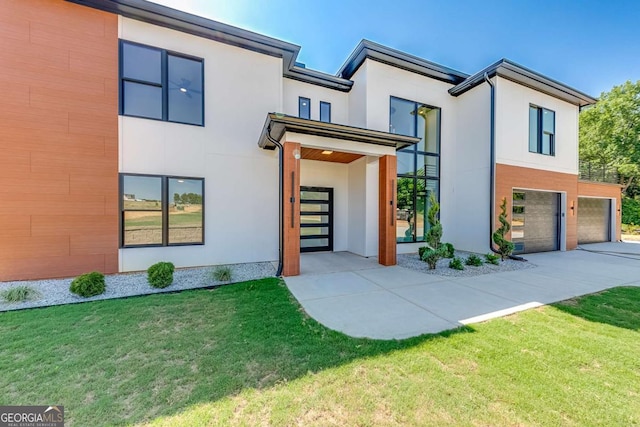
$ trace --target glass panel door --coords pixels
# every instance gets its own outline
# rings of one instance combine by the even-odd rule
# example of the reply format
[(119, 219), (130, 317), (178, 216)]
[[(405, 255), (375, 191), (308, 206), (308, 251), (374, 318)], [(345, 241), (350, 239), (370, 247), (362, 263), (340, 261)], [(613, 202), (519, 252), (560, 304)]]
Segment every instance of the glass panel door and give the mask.
[(300, 201), (301, 205), (300, 214), (300, 244), (301, 252), (333, 251), (333, 189), (321, 187), (301, 187), (300, 192)]

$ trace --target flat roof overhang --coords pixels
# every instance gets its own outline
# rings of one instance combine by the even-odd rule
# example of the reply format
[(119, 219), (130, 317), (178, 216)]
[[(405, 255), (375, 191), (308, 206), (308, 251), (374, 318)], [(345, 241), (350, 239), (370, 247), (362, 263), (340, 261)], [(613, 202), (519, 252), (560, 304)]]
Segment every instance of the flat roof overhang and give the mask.
[(419, 143), (419, 138), (366, 129), (339, 124), (316, 121), (277, 113), (268, 113), (258, 143), (259, 147), (268, 150), (273, 150), (277, 147), (267, 136), (279, 142), (287, 132), (357, 142), (401, 149)]

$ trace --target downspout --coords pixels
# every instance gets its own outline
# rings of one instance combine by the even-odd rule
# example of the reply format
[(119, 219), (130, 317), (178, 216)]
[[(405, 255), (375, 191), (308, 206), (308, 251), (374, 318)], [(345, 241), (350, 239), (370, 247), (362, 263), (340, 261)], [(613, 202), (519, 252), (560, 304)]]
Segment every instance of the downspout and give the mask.
[(284, 226), (283, 203), (284, 170), (284, 153), (282, 144), (271, 136), (271, 127), (269, 126), (266, 133), (267, 139), (277, 147), (279, 151), (279, 224), (279, 257), (277, 270), (275, 276), (279, 278), (282, 274), (283, 268), (283, 257), (284, 235)]
[[(484, 74), (484, 79), (490, 87), (491, 94), (490, 101), (490, 194), (489, 243), (489, 248), (493, 253), (500, 254), (500, 252), (494, 247), (493, 240), (495, 213), (495, 87), (489, 77), (487, 71)], [(523, 261), (527, 260), (519, 256), (511, 255), (508, 257), (514, 260)]]
[(489, 220), (489, 247), (492, 252), (499, 254), (500, 252), (494, 248), (493, 240), (495, 209), (495, 89), (494, 85), (489, 78), (487, 73), (485, 71), (484, 79), (490, 87), (490, 207), (489, 211), (490, 215)]

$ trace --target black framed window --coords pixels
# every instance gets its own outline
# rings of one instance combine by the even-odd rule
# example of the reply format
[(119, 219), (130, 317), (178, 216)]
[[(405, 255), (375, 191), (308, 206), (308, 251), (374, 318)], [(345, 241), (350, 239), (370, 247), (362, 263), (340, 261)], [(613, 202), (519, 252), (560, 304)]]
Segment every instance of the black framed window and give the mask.
[(303, 97), (299, 97), (299, 117), (302, 118), (306, 119), (310, 119), (311, 115), (311, 108), (310, 99), (308, 98)]
[(204, 178), (195, 178), (131, 174), (120, 174), (121, 230), (120, 247), (159, 246), (204, 244)]
[(441, 109), (425, 104), (394, 97), (391, 97), (389, 128), (390, 133), (419, 137), (419, 144), (397, 151), (397, 238), (397, 242), (420, 242), (425, 240), (425, 235), (429, 228), (426, 214), (429, 208), (430, 195), (434, 194), (439, 201), (440, 157), (440, 131)]
[(327, 102), (321, 101), (320, 104), (320, 121), (330, 123), (331, 121), (331, 104)]
[(153, 47), (120, 40), (120, 114), (130, 116), (204, 126), (204, 68), (203, 59), (189, 56)]
[(555, 155), (555, 112), (551, 110), (533, 105), (530, 105), (529, 112), (529, 118), (530, 122), (529, 131), (529, 151), (535, 153), (553, 156)]

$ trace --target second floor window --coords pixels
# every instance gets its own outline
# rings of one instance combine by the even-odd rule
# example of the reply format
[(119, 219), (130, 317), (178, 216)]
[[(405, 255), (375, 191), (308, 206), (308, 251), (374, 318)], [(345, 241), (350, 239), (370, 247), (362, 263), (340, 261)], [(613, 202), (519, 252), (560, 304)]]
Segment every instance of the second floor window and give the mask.
[(310, 100), (309, 98), (299, 97), (299, 117), (305, 119), (310, 119), (311, 113)]
[(120, 42), (120, 114), (125, 115), (195, 125), (204, 125), (203, 68), (203, 60), (153, 47), (125, 41)]
[(320, 121), (330, 123), (331, 121), (331, 105), (330, 103), (321, 101), (320, 104)]
[(555, 112), (541, 107), (530, 105), (529, 114), (529, 151), (535, 153), (553, 156), (555, 155)]

